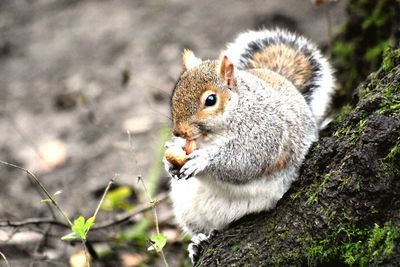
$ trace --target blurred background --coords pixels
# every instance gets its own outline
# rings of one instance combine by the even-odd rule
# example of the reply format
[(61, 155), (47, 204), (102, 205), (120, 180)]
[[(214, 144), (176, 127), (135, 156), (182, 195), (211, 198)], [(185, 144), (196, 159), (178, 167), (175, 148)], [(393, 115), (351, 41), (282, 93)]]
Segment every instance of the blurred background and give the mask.
[[(168, 179), (162, 168), (163, 143), (169, 136), (169, 96), (175, 82), (182, 70), (181, 55), (183, 48), (190, 48), (202, 59), (216, 58), (225, 45), (241, 32), (250, 29), (284, 27), (305, 35), (327, 52), (331, 36), (343, 22), (345, 0), (318, 6), (311, 0), (287, 0), (279, 1), (253, 0), (249, 1), (213, 0), (117, 0), (0, 0), (0, 160), (20, 166), (34, 173), (50, 193), (54, 194), (59, 204), (73, 220), (82, 214), (86, 219), (93, 214), (110, 179), (117, 178), (98, 215), (96, 224), (118, 220), (118, 216), (131, 214), (138, 209), (149, 207), (149, 199), (158, 198), (157, 214), (161, 231), (169, 240), (163, 252), (171, 267), (187, 265), (185, 250), (187, 239), (175, 225), (169, 202), (164, 198), (168, 187)], [(27, 219), (54, 219), (37, 185), (22, 171), (0, 163), (0, 252), (4, 254), (12, 266), (80, 266), (72, 261), (82, 255), (82, 245), (59, 240), (70, 231), (65, 226), (27, 223)], [(149, 238), (155, 231), (153, 212), (147, 211), (130, 217), (124, 222), (90, 232), (89, 241), (101, 261), (95, 261), (93, 266), (162, 266), (163, 262), (156, 252), (148, 252)], [(58, 221), (65, 222), (54, 209)], [(8, 222), (21, 222), (18, 227)], [(148, 193), (142, 183), (137, 180), (141, 176)], [(6, 266), (4, 261), (0, 258), (0, 266)]]

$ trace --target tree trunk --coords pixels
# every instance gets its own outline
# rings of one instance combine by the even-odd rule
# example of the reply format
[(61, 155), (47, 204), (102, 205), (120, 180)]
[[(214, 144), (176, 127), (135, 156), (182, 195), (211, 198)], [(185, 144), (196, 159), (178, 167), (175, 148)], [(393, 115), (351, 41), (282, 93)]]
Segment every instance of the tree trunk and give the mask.
[(205, 248), (197, 266), (252, 266), (291, 265), (375, 265), (400, 266), (400, 111), (400, 50), (388, 52), (379, 71), (370, 75), (366, 82), (361, 85), (353, 97), (352, 105), (342, 110), (342, 114), (336, 118), (322, 134), (319, 141), (312, 148), (304, 163), (299, 178), (272, 211), (248, 216), (234, 223), (227, 229), (212, 239), (209, 246)]

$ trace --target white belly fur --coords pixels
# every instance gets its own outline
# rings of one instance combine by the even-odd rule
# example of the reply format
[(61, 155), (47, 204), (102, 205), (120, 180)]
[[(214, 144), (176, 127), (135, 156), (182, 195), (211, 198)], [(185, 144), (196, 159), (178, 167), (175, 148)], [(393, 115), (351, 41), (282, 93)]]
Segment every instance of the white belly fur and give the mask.
[(187, 180), (172, 180), (170, 196), (173, 203), (175, 215), (178, 222), (185, 230), (191, 234), (199, 232), (209, 232), (215, 229), (220, 230), (224, 228), (230, 223), (242, 217), (247, 214), (267, 210), (274, 208), (277, 202), (289, 188), (291, 183), (297, 175), (295, 170), (291, 168), (261, 178), (248, 184), (236, 185), (220, 182), (210, 177), (193, 177)]

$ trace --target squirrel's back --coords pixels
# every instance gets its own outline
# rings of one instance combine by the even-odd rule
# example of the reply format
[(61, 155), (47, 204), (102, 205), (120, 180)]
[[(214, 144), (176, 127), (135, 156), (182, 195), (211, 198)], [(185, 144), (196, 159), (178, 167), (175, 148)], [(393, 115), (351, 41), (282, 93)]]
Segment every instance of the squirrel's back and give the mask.
[(232, 43), (228, 44), (226, 51), (224, 52), (235, 66), (240, 70), (266, 68), (275, 71), (293, 83), (302, 94), (309, 105), (318, 125), (321, 126), (326, 116), (332, 95), (334, 91), (334, 79), (332, 74), (332, 70), (328, 62), (314, 44), (304, 37), (289, 32), (285, 30), (278, 29), (272, 30), (251, 31), (240, 34)]

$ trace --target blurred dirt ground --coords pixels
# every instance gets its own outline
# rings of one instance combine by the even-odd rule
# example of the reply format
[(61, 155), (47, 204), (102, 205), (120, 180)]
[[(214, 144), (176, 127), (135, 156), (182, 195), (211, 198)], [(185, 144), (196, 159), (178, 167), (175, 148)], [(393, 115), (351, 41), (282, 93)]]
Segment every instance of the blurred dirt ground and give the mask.
[[(131, 186), (134, 190), (140, 190), (136, 177), (141, 174), (146, 182), (150, 169), (159, 167), (162, 130), (169, 125), (169, 94), (182, 69), (180, 56), (183, 48), (191, 48), (201, 58), (214, 58), (236, 34), (247, 29), (283, 26), (302, 33), (327, 49), (330, 32), (328, 18), (334, 31), (342, 21), (344, 10), (343, 1), (328, 7), (317, 7), (307, 0), (261, 1), (197, 0), (126, 0), (114, 1), (98, 0), (0, 0), (0, 160), (20, 165), (34, 172), (50, 192), (62, 191), (57, 200), (72, 217), (82, 214), (88, 217), (93, 212), (109, 179), (118, 174), (118, 184)], [(78, 249), (53, 237), (47, 246), (47, 257), (54, 257), (52, 262), (34, 252), (40, 237), (37, 227), (16, 229), (0, 227), (0, 251), (5, 254), (13, 266), (27, 266), (36, 262), (35, 266), (68, 266), (68, 257)], [(40, 202), (41, 198), (24, 173), (0, 164), (0, 220), (20, 220), (33, 217), (50, 217), (47, 207)], [(181, 256), (175, 257), (176, 249), (166, 249), (173, 266), (182, 265)], [(168, 180), (163, 172), (158, 192), (167, 189)], [(111, 217), (113, 213), (101, 211), (98, 220)], [(170, 215), (168, 206), (164, 207), (163, 216), (168, 219)], [(16, 241), (28, 238), (24, 246)], [(15, 241), (16, 232), (24, 235)], [(131, 147), (127, 130), (131, 132)], [(59, 229), (53, 234), (64, 232)], [(5, 266), (1, 259), (0, 266)]]

